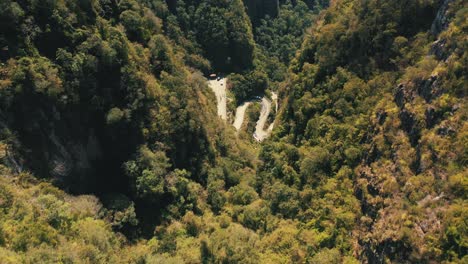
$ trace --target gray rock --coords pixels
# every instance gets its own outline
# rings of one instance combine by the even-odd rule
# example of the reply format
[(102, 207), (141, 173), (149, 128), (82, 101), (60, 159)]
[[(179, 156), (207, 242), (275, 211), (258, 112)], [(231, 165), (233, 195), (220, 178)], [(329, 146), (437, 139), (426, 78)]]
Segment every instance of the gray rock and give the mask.
[(440, 7), (438, 11), (435, 19), (431, 27), (431, 33), (436, 36), (438, 36), (442, 31), (446, 29), (449, 23), (449, 18), (447, 14), (448, 9), (450, 3), (454, 1), (452, 0), (444, 0)]

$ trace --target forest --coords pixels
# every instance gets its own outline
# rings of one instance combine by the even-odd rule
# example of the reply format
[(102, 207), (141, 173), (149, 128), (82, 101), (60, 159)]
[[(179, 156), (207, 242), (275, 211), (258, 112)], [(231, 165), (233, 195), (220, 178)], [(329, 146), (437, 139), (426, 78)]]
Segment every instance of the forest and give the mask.
[[(468, 263), (468, 3), (463, 0), (198, 0), (0, 0), (0, 264), (73, 263), (171, 264), (186, 263), (265, 263)], [(218, 117), (217, 99), (208, 82), (213, 74), (226, 79), (228, 120)], [(268, 139), (256, 140), (254, 131), (264, 108), (262, 100), (275, 100), (277, 110), (267, 113)], [(239, 130), (230, 125), (237, 107), (249, 102)]]

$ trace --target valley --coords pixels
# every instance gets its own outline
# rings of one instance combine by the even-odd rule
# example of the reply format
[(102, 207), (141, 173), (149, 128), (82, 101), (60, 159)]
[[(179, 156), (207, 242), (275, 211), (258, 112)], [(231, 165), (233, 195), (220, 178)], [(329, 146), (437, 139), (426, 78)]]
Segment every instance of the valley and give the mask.
[(215, 264), (338, 263), (355, 264), (468, 263), (468, 98), (468, 4), (466, 0), (332, 0), (24, 0), (0, 0), (0, 264), (38, 263), (117, 264)]

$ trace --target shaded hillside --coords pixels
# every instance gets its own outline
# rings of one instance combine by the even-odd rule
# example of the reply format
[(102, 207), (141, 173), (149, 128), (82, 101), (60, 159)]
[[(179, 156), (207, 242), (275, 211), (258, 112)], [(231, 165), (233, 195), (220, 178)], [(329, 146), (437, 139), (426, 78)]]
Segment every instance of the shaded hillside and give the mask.
[[(230, 166), (226, 173), (237, 170), (245, 160), (236, 156), (237, 147), (233, 145), (234, 137), (224, 137), (225, 127), (217, 120), (214, 100), (201, 73), (188, 66), (195, 59), (203, 63), (207, 61), (196, 53), (190, 53), (171, 38), (170, 33), (181, 29), (170, 23), (170, 13), (163, 2), (154, 2), (150, 5), (134, 1), (94, 3), (88, 6), (78, 6), (72, 1), (57, 1), (49, 5), (41, 5), (34, 1), (21, 3), (2, 2), (1, 29), (0, 46), (7, 47), (6, 58), (0, 65), (0, 135), (3, 163), (17, 173), (31, 171), (38, 177), (46, 179), (72, 193), (93, 193), (113, 204), (114, 195), (135, 202), (141, 224), (137, 235), (151, 235), (156, 225), (165, 217), (184, 214), (186, 210), (195, 210), (192, 199), (180, 197), (188, 194), (187, 186), (206, 186), (209, 170), (217, 167), (221, 160)], [(61, 41), (53, 42), (50, 35), (60, 36)], [(167, 206), (177, 205), (176, 209), (169, 213)], [(153, 211), (146, 211), (147, 206), (157, 208)], [(174, 187), (177, 181), (183, 181), (183, 185)], [(231, 166), (231, 156), (235, 160)]]
[(260, 19), (264, 18), (266, 16), (272, 17), (273, 18), (278, 16), (279, 12), (279, 0), (270, 1), (266, 0), (253, 0), (255, 1), (248, 0), (244, 0), (244, 4), (247, 10), (247, 12), (250, 17), (252, 21), (252, 24), (256, 25), (259, 23)]
[[(201, 48), (203, 56), (209, 59), (212, 64), (213, 70), (218, 71), (229, 72), (233, 71), (240, 72), (253, 68), (254, 52), (254, 45), (251, 24), (242, 0), (235, 0), (231, 1), (225, 0), (218, 1), (210, 0), (190, 0), (186, 1), (171, 2), (172, 7), (171, 9), (173, 16), (170, 17), (170, 22), (180, 26), (180, 32), (168, 32), (176, 39), (182, 39), (186, 38), (195, 46)], [(181, 42), (183, 46), (187, 42)]]
[[(163, 151), (169, 159), (171, 167), (188, 169), (196, 177), (203, 163), (211, 163), (214, 158), (213, 145), (207, 139), (207, 128), (190, 123), (202, 124), (209, 110), (198, 112), (203, 107), (198, 100), (207, 100), (202, 88), (207, 86), (197, 73), (189, 72), (180, 58), (184, 56), (186, 51), (176, 46), (163, 33), (163, 28), (169, 27), (147, 7), (133, 2), (116, 6), (112, 3), (95, 6), (76, 6), (73, 2), (60, 1), (52, 5), (45, 6), (32, 3), (18, 4), (14, 2), (5, 3), (2, 27), (15, 31), (4, 35), (2, 46), (7, 44), (10, 59), (2, 64), (1, 112), (2, 122), (22, 144), (17, 148), (25, 160), (23, 165), (34, 170), (39, 176), (51, 176), (64, 183), (68, 189), (78, 191), (97, 191), (127, 188), (128, 180), (122, 177), (122, 163), (136, 153), (140, 145), (146, 145), (154, 151)], [(115, 187), (108, 187), (105, 182), (114, 178)], [(60, 36), (61, 41), (52, 41), (49, 35)]]

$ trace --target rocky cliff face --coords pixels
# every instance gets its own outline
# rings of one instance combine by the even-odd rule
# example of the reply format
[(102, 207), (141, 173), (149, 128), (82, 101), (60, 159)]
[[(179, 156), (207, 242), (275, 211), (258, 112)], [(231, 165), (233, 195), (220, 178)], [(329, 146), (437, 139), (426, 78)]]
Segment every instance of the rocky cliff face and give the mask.
[[(444, 0), (443, 2), (431, 27), (431, 33), (435, 36), (439, 36), (439, 34), (445, 30), (448, 26), (451, 15), (449, 12), (449, 5), (455, 0)], [(431, 48), (430, 55), (434, 55), (437, 59), (441, 60), (445, 60), (448, 56), (445, 48), (446, 44), (446, 39), (442, 38), (438, 38), (434, 43)]]
[[(392, 159), (387, 168), (394, 182), (399, 183), (401, 190), (389, 192), (390, 187), (383, 185), (382, 176), (377, 173), (380, 169), (375, 167), (375, 161), (380, 159), (380, 152), (374, 150), (369, 152), (370, 160), (358, 169), (360, 173), (360, 180), (366, 183), (364, 188), (358, 190), (357, 195), (359, 199), (363, 193), (367, 193), (368, 198), (361, 200), (364, 215), (373, 221), (372, 228), (365, 231), (367, 241), (362, 243), (366, 256), (370, 263), (384, 263), (386, 257), (399, 260), (406, 260), (411, 258), (410, 254), (428, 254), (426, 242), (429, 238), (443, 232), (443, 213), (447, 208), (446, 189), (440, 187), (431, 189), (431, 192), (418, 194), (414, 179), (419, 178), (422, 184), (433, 181), (445, 181), (451, 176), (444, 168), (443, 162), (452, 158), (435, 147), (440, 142), (447, 144), (447, 148), (460, 131), (461, 126), (458, 120), (463, 116), (460, 104), (453, 99), (449, 99), (455, 92), (447, 81), (447, 76), (434, 70), (428, 77), (418, 78), (402, 83), (395, 87), (393, 102), (398, 110), (392, 121), (398, 128), (398, 132), (393, 135), (381, 132), (386, 140), (393, 140)], [(430, 30), (437, 39), (432, 45), (428, 57), (434, 56), (439, 68), (448, 67), (452, 58), (461, 55), (446, 45), (452, 40), (445, 33), (452, 18), (450, 11), (450, 4), (453, 0), (446, 0), (441, 2), (439, 10)], [(408, 243), (408, 237), (399, 235), (400, 229), (398, 215), (402, 197), (413, 201), (416, 209), (424, 213), (424, 217), (414, 217), (409, 230), (414, 234), (412, 243)], [(383, 124), (390, 113), (375, 112), (376, 117), (374, 131), (385, 131)], [(386, 195), (393, 197), (387, 203), (377, 200)], [(406, 172), (402, 170), (402, 161), (407, 162), (408, 168)], [(373, 145), (377, 142), (378, 137), (374, 137)], [(405, 161), (405, 156), (411, 157)]]
[(431, 33), (437, 36), (438, 35), (444, 30), (447, 28), (449, 21), (449, 13), (448, 15), (449, 4), (453, 2), (453, 0), (444, 0), (437, 14), (436, 18), (433, 23), (431, 29)]
[[(0, 125), (1, 132), (0, 138), (8, 134), (15, 136), (5, 142), (12, 142), (9, 147), (6, 164), (16, 172), (32, 170), (39, 177), (53, 178), (55, 182), (73, 192), (93, 191), (96, 186), (96, 175), (98, 166), (102, 161), (104, 152), (111, 151), (103, 149), (102, 135), (98, 135), (95, 128), (85, 126), (88, 122), (76, 116), (72, 118), (67, 117), (67, 114), (61, 113), (54, 107), (46, 107), (33, 110), (25, 108), (18, 115), (6, 114)], [(5, 131), (14, 131), (14, 133), (5, 133)]]
[(118, 181), (120, 165), (135, 150), (132, 146), (136, 141), (138, 129), (126, 124), (107, 124), (103, 115), (93, 111), (89, 105), (66, 105), (39, 94), (28, 93), (13, 98), (10, 107), (0, 110), (0, 143), (8, 145), (7, 152), (4, 156), (5, 164), (16, 172), (31, 171), (38, 177), (51, 178), (59, 185), (68, 191), (76, 193), (96, 191), (101, 188), (100, 181), (110, 178), (115, 180), (113, 184), (118, 185)]

